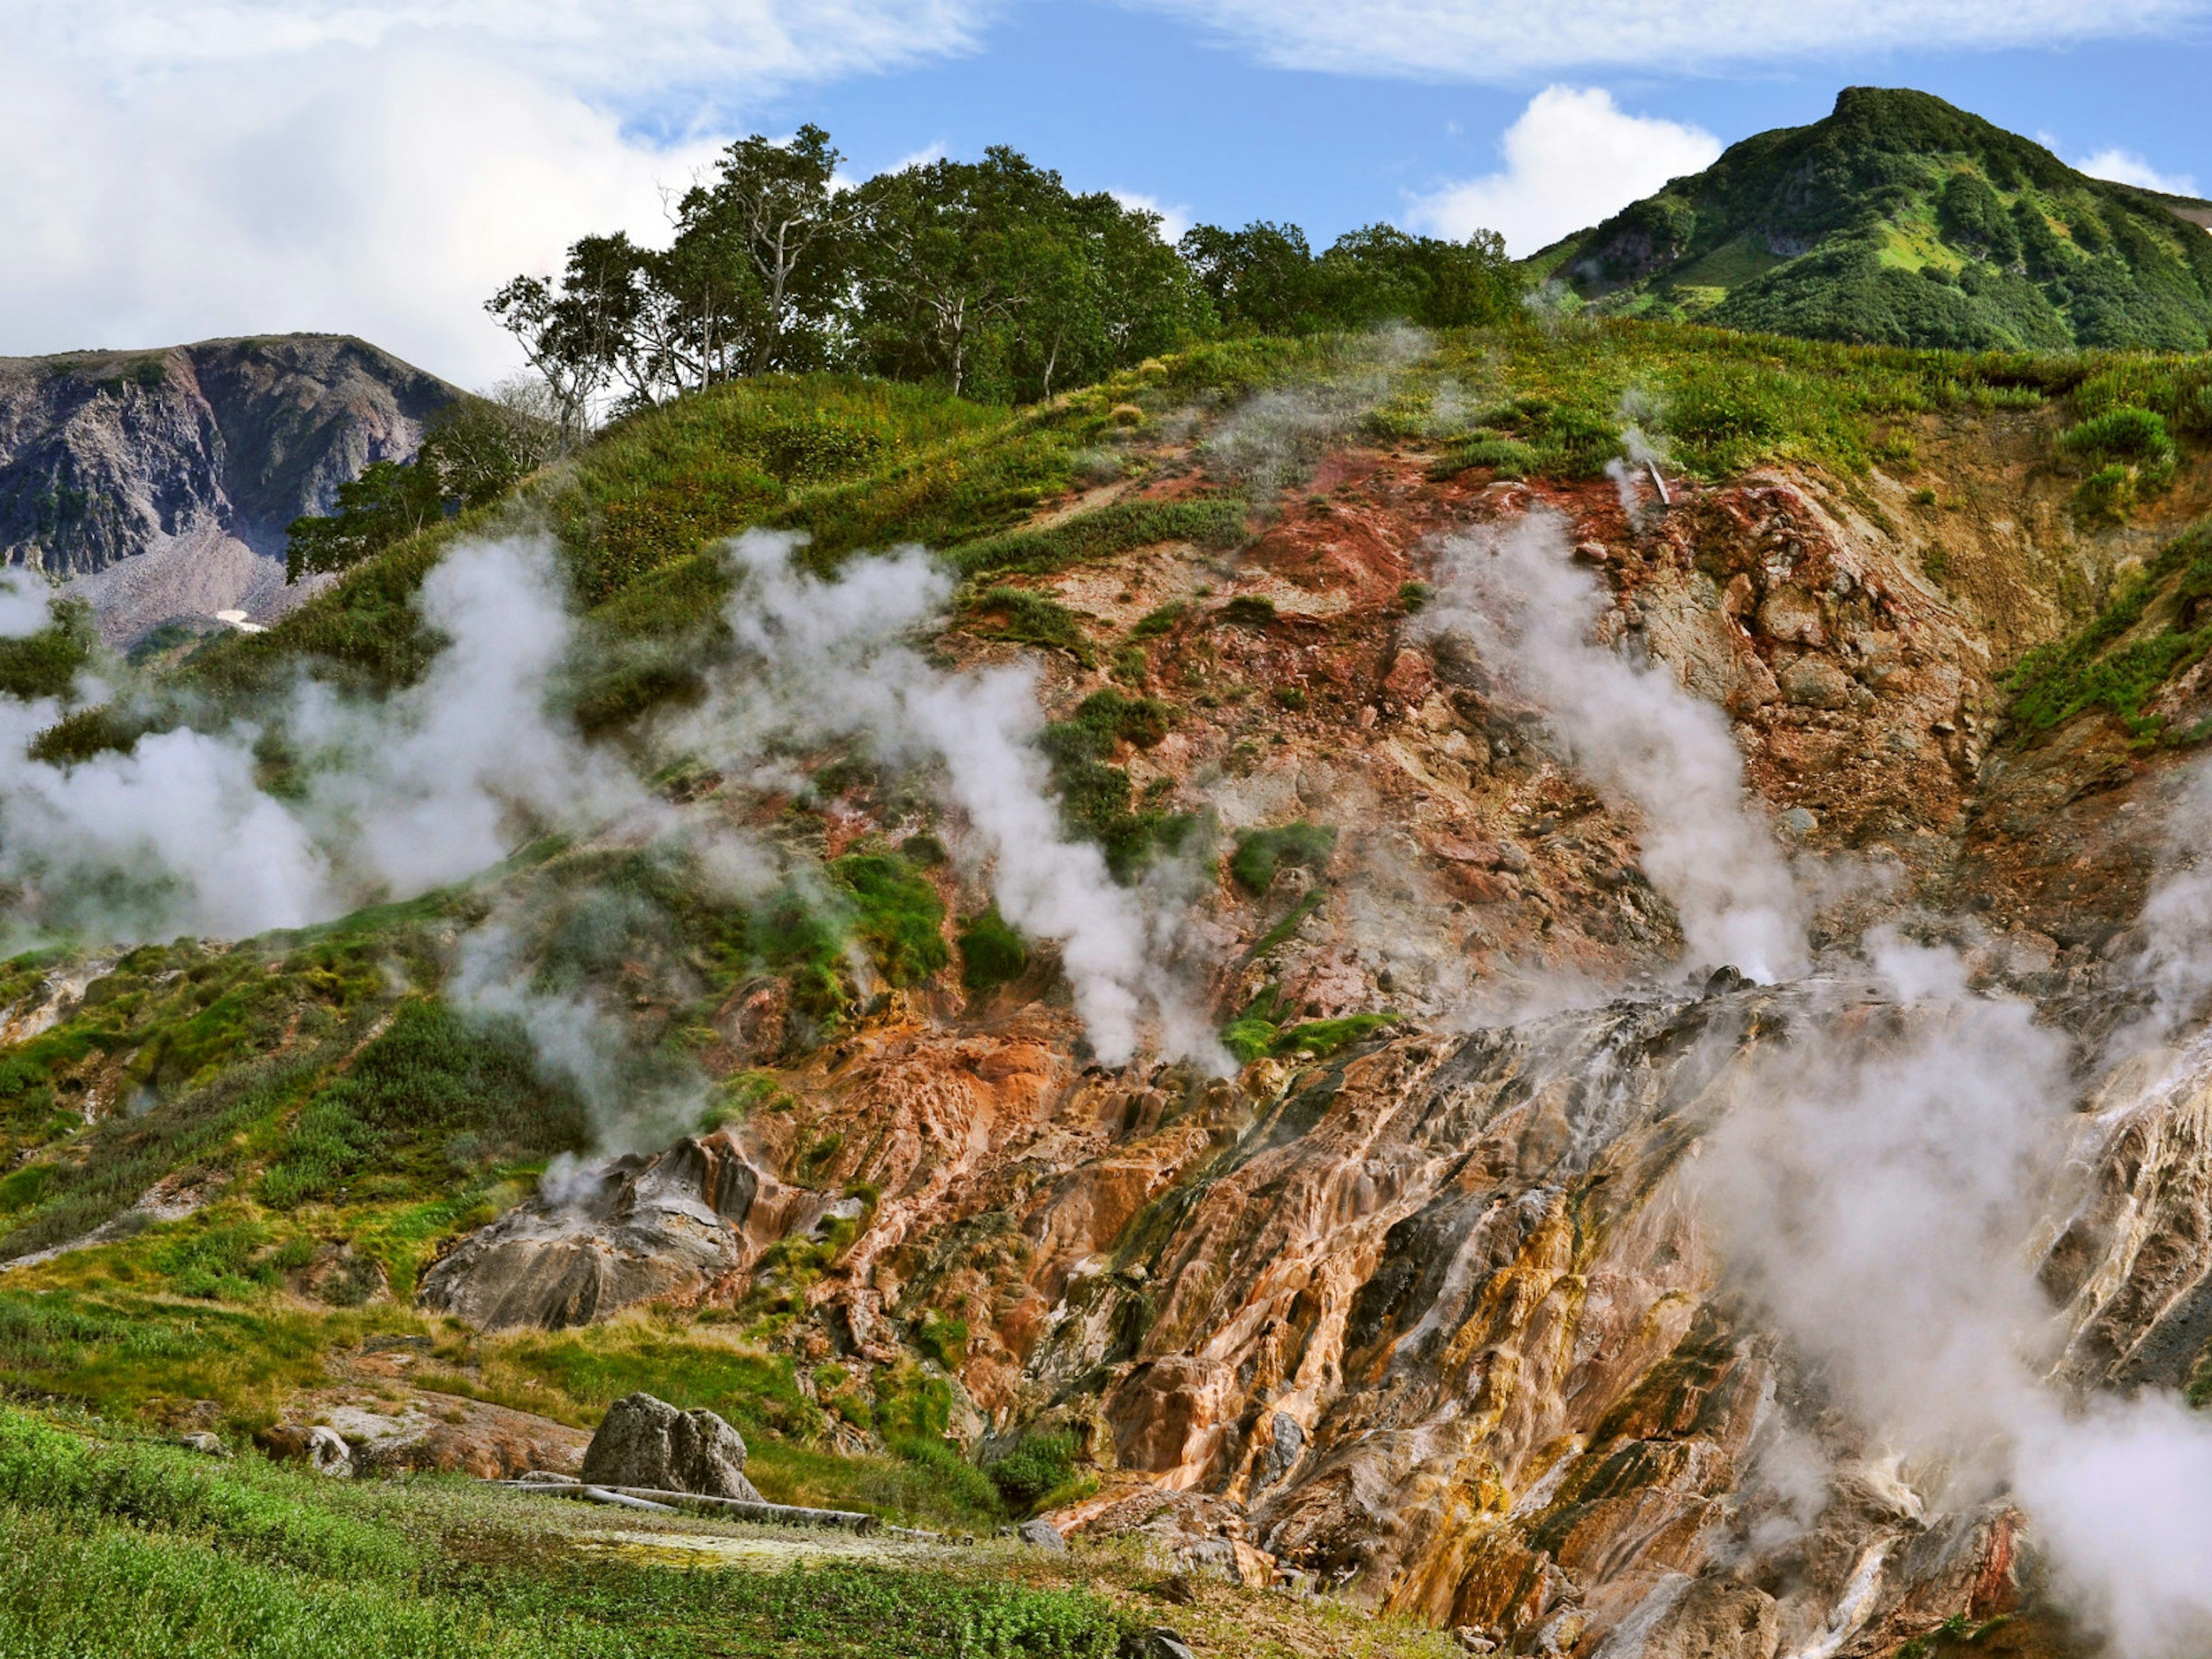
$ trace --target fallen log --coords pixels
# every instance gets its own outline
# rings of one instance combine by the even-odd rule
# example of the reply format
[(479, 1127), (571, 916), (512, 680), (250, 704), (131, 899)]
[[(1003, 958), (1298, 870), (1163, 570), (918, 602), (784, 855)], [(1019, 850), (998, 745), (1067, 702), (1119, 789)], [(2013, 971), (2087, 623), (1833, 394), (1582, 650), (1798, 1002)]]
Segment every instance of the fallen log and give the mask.
[[(866, 1535), (884, 1529), (879, 1517), (870, 1514), (774, 1504), (647, 1488), (586, 1486), (579, 1483), (528, 1478), (493, 1483), (522, 1492), (629, 1503), (637, 1506), (672, 1511), (685, 1508), (702, 1509), (730, 1518), (762, 1523), (845, 1530)], [(911, 1529), (893, 1528), (894, 1535), (921, 1536)]]
[[(630, 1493), (590, 1486), (578, 1486), (574, 1495), (586, 1501), (643, 1510), (667, 1513), (678, 1512), (671, 1505), (642, 1498)], [(567, 1488), (548, 1488), (539, 1490), (558, 1490), (566, 1492)]]

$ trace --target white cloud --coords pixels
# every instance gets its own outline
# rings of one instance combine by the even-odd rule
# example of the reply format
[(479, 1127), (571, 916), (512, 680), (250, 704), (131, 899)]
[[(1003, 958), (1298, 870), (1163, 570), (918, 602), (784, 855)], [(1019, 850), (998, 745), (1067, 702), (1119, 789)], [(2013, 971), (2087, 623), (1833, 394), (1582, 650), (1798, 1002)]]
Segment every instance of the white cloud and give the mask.
[(1503, 137), (1504, 169), (1417, 198), (1412, 206), (1415, 224), (1457, 240), (1481, 228), (1502, 233), (1512, 254), (1522, 258), (1570, 232), (1592, 226), (1677, 176), (1703, 170), (1721, 155), (1720, 141), (1700, 128), (1621, 112), (1607, 91), (1554, 86), (1537, 94)]
[(167, 8), (140, 0), (0, 0), (0, 100), (10, 114), (0, 134), (1, 352), (29, 354), (99, 345), (150, 346), (225, 334), (307, 330), (356, 332), (465, 385), (485, 382), (514, 365), (512, 345), (480, 309), (490, 291), (518, 270), (549, 271), (578, 234), (620, 228), (649, 239), (665, 232), (659, 186), (687, 185), (757, 100), (791, 83), (879, 70), (969, 48), (993, 0), (702, 0), (639, 12), (606, 0), (460, 0), (441, 6), (264, 0)]
[(1160, 234), (1170, 244), (1177, 241), (1191, 228), (1194, 222), (1191, 210), (1186, 205), (1170, 205), (1147, 193), (1109, 188), (1108, 193), (1125, 209), (1146, 211), (1158, 215), (1161, 219)]
[(2207, 15), (2207, 0), (2115, 0), (2089, 7), (2071, 0), (1124, 0), (1124, 3), (1194, 18), (1244, 44), (1264, 61), (1286, 69), (1502, 82), (1568, 70), (1615, 67), (1649, 71), (1887, 49), (2000, 48), (2148, 33)]
[(2197, 181), (2191, 174), (2166, 173), (2155, 169), (2141, 154), (2115, 147), (2109, 147), (2071, 163), (2077, 170), (2094, 177), (2178, 196), (2194, 197), (2198, 194)]

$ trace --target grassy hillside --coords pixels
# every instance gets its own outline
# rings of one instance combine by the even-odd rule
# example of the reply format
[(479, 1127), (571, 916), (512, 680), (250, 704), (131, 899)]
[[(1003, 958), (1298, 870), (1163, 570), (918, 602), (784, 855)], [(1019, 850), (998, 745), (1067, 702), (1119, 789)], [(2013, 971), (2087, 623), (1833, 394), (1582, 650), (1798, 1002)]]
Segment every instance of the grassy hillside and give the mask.
[(1546, 250), (1532, 264), (1609, 313), (1695, 319), (1729, 327), (1845, 341), (1972, 349), (2096, 348), (2201, 351), (2212, 328), (2212, 239), (2203, 229), (2207, 205), (2090, 178), (2067, 167), (2046, 149), (1922, 93), (1860, 88), (1844, 90), (1830, 117), (1808, 127), (1770, 131), (1734, 146), (1706, 172), (1676, 180), (1595, 228)]
[[(793, 1074), (905, 998), (950, 1013), (1024, 974), (1023, 941), (945, 874), (942, 808), (854, 751), (792, 757), (805, 784), (729, 810), (784, 860), (782, 884), (732, 898), (686, 849), (536, 841), (471, 880), (310, 928), (240, 941), (175, 939), (118, 953), (101, 940), (56, 938), (0, 965), (0, 1009), (17, 1014), (72, 969), (85, 990), (46, 1029), (0, 1049), (0, 1259), (82, 1245), (0, 1277), (0, 1384), (138, 1431), (212, 1422), (236, 1439), (276, 1419), (374, 1339), (412, 1344), (411, 1389), (585, 1425), (633, 1389), (722, 1413), (745, 1431), (764, 1492), (984, 1532), (1080, 1488), (1066, 1450), (1050, 1439), (987, 1472), (948, 1443), (964, 1325), (932, 1313), (894, 1329), (896, 1364), (795, 1350), (799, 1310), (855, 1236), (850, 1220), (775, 1246), (738, 1298), (690, 1315), (649, 1308), (579, 1331), (479, 1334), (416, 1309), (412, 1293), (439, 1252), (527, 1194), (556, 1158), (592, 1147), (588, 1103), (535, 1064), (522, 1030), (456, 1009), (457, 942), (495, 922), (526, 960), (532, 982), (621, 1011), (628, 1091), (697, 1103), (668, 1133), (790, 1112)], [(414, 608), (424, 575), (465, 536), (543, 533), (558, 544), (581, 627), (559, 696), (672, 799), (711, 795), (720, 781), (658, 746), (652, 717), (693, 698), (726, 655), (724, 538), (750, 526), (805, 532), (820, 568), (911, 540), (938, 549), (963, 583), (941, 653), (1023, 647), (1098, 674), (1048, 704), (1044, 739), (1073, 830), (1103, 842), (1125, 875), (1180, 829), (1133, 784), (1122, 749), (1158, 744), (1191, 688), (1146, 688), (1146, 656), (1170, 630), (1224, 637), (1254, 614), (1085, 616), (1024, 582), (1166, 544), (1218, 561), (1292, 514), (1334, 511), (1310, 469), (1332, 449), (1397, 450), (1435, 479), (1600, 479), (1633, 420), (1667, 447), (1673, 472), (1717, 482), (1774, 461), (1797, 464), (1868, 512), (1872, 483), (1920, 485), (1922, 434), (2003, 428), (2087, 526), (2157, 522), (2212, 441), (2212, 365), (2202, 359), (1861, 348), (1643, 319), (1589, 318), (1437, 337), (1240, 341), (1206, 346), (1021, 412), (848, 377), (793, 377), (726, 386), (624, 422), (511, 495), (381, 555), (264, 635), (223, 637), (155, 672), (112, 668), (118, 698), (52, 727), (40, 750), (61, 762), (132, 744), (157, 727), (267, 716), (307, 675), (366, 699), (417, 680), (440, 646)], [(108, 1596), (149, 1609), (198, 1597), (215, 1633), (165, 1651), (597, 1652), (642, 1608), (665, 1623), (665, 1651), (1065, 1653), (1118, 1640), (1121, 1614), (1056, 1583), (998, 1589), (852, 1569), (745, 1586), (714, 1613), (682, 1575), (586, 1558), (553, 1520), (504, 1497), (430, 1485), (420, 1504), (301, 1482), (250, 1463), (233, 1472), (0, 1419), (0, 1516), (65, 1565), (0, 1599), (0, 1649), (60, 1653)], [(2093, 632), (2021, 665), (2023, 720), (2143, 700), (2212, 641), (2193, 605), (2201, 544), (2183, 542), (2136, 584), (2082, 598)], [(1239, 1055), (1310, 1052), (1368, 1036), (1382, 1015), (1301, 1024), (1265, 995), (1224, 1034)], [(0, 647), (0, 686), (54, 696), (92, 647), (70, 625)], [(1305, 842), (1220, 837), (1222, 879), (1263, 893), (1277, 863), (1325, 864), (1328, 831), (1300, 823)], [(738, 1054), (727, 1011), (757, 993), (782, 997), (792, 1016), (780, 1050)], [(781, 1174), (869, 1212), (884, 1194), (826, 1176), (836, 1147), (797, 1146)], [(340, 1635), (324, 1639), (276, 1622), (228, 1636), (275, 1588)], [(997, 1647), (939, 1637), (948, 1620), (1009, 1632)], [(275, 735), (258, 751), (270, 787), (284, 787), (288, 757)], [(189, 1215), (149, 1206), (154, 1193), (191, 1196)], [(570, 1575), (556, 1595), (534, 1559)]]
[[(714, 544), (752, 525), (803, 532), (823, 568), (860, 550), (915, 541), (946, 553), (970, 581), (1047, 568), (1164, 538), (1231, 545), (1321, 446), (1351, 436), (1436, 447), (1444, 465), (1487, 465), (1571, 477), (1595, 476), (1619, 454), (1623, 423), (1641, 420), (1682, 472), (1714, 480), (1772, 459), (1801, 459), (1850, 477), (1875, 465), (1910, 465), (1910, 423), (1940, 410), (2035, 406), (2083, 391), (2087, 414), (2142, 404), (2166, 434), (2131, 433), (2052, 459), (2084, 469), (2146, 459), (2157, 485), (2159, 445), (2212, 440), (2212, 378), (2195, 369), (2027, 353), (1862, 349), (1643, 320), (1447, 331), (1409, 359), (1364, 339), (1239, 340), (1204, 346), (1018, 413), (951, 400), (932, 390), (837, 376), (779, 377), (720, 387), (617, 425), (579, 458), (530, 480), (513, 499), (445, 524), (369, 562), (264, 635), (216, 638), (167, 677), (161, 687), (233, 708), (283, 683), (297, 663), (337, 682), (377, 692), (415, 678), (437, 643), (418, 626), (410, 596), (441, 550), (463, 535), (550, 528), (560, 542), (599, 647), (586, 667), (580, 712), (592, 729), (612, 728), (684, 688), (712, 632), (723, 581)], [(1171, 457), (1161, 454), (1167, 429), (1293, 383), (1307, 388), (1311, 409), (1279, 411), (1286, 429)], [(1173, 501), (1121, 501), (1035, 532), (1019, 528), (1043, 505), (1104, 488), (1160, 483), (1188, 476)], [(143, 728), (149, 718), (84, 715), (50, 746), (64, 756)]]

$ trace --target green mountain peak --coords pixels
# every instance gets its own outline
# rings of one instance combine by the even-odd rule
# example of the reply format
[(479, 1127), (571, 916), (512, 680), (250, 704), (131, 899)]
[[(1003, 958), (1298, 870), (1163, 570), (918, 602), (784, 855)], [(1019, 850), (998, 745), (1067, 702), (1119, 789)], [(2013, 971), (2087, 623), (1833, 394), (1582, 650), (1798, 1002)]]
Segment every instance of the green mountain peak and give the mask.
[(1705, 173), (1676, 179), (1598, 226), (1546, 249), (1529, 263), (1602, 313), (1678, 318), (1736, 328), (1863, 343), (1971, 349), (2094, 347), (2201, 351), (2212, 337), (2212, 204), (2087, 177), (2042, 147), (1929, 94), (1908, 89), (1846, 88), (1825, 120), (1756, 135), (1733, 146)]

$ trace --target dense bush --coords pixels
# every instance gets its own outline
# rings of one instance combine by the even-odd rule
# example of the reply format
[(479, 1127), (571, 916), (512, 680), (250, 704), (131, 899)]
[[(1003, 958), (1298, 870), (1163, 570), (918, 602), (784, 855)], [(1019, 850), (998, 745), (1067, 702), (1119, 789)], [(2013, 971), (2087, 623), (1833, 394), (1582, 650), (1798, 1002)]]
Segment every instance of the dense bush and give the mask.
[(984, 994), (1015, 979), (1027, 966), (1027, 951), (1020, 934), (1001, 918), (994, 903), (964, 924), (957, 938), (963, 963), (962, 983), (971, 992)]
[(1283, 826), (1239, 832), (1229, 863), (1229, 872), (1238, 885), (1256, 895), (1267, 890), (1279, 868), (1296, 866), (1317, 872), (1325, 866), (1334, 847), (1337, 832), (1333, 827), (1298, 821)]

